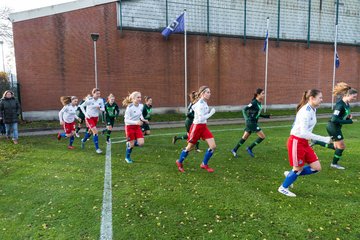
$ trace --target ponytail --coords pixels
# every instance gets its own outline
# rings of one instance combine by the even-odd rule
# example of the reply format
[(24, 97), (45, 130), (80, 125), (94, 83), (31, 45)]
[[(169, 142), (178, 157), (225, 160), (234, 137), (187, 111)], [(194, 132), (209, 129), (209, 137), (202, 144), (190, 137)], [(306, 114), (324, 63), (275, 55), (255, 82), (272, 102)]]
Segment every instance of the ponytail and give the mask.
[(65, 106), (71, 103), (72, 99), (72, 97), (70, 96), (61, 96), (60, 98), (60, 102), (64, 105), (62, 106)]
[(127, 106), (131, 103), (132, 103), (132, 101), (130, 97), (130, 93), (128, 96), (123, 99), (122, 104), (122, 105), (126, 107)]
[(347, 83), (343, 82), (339, 82), (334, 88), (333, 95), (335, 96), (339, 96), (337, 95), (343, 96), (351, 94), (356, 94), (357, 92), (357, 90), (350, 87)]
[(193, 103), (195, 103), (201, 98), (201, 94), (207, 89), (210, 87), (207, 86), (201, 86), (198, 91), (199, 92), (196, 92), (193, 94), (194, 98)]
[(135, 97), (140, 94), (142, 94), (138, 91), (135, 91), (130, 94), (129, 92), (128, 96), (123, 99), (122, 104), (122, 105), (126, 107), (127, 106), (134, 101)]
[(307, 103), (310, 97), (316, 97), (320, 92), (321, 94), (321, 91), (316, 89), (310, 89), (312, 90), (308, 90), (304, 92), (301, 100), (297, 106), (296, 111), (297, 112)]
[(190, 99), (191, 104), (192, 103), (193, 103), (195, 99), (196, 95), (196, 93), (197, 92), (193, 91), (188, 95)]
[(263, 89), (259, 88), (257, 88), (255, 93), (254, 94), (253, 100), (254, 99), (256, 99), (258, 95), (260, 95), (263, 91)]

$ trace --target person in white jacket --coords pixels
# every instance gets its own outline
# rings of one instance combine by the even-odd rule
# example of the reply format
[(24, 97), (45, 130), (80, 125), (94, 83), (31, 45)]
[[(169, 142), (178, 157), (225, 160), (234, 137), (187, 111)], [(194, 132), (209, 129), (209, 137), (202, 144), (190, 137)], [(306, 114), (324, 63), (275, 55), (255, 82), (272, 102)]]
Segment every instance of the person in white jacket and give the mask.
[[(98, 132), (97, 125), (99, 114), (105, 110), (104, 104), (104, 100), (99, 96), (101, 96), (100, 89), (96, 88), (95, 87), (92, 91), (92, 97), (87, 98), (80, 106), (81, 111), (84, 113), (85, 117), (85, 121), (88, 128), (93, 134), (93, 141), (95, 146), (96, 152), (97, 153), (101, 155), (102, 151), (99, 147), (98, 138)], [(84, 148), (85, 143), (87, 140), (91, 135), (89, 132), (86, 132), (84, 137), (81, 141), (81, 147)], [(86, 111), (85, 109), (86, 106)]]
[(72, 149), (75, 147), (73, 147), (75, 128), (76, 123), (75, 119), (79, 119), (80, 118), (76, 115), (76, 111), (78, 102), (78, 98), (74, 96), (63, 96), (59, 99), (63, 105), (63, 107), (58, 114), (60, 123), (63, 127), (65, 132), (61, 133), (59, 132), (57, 136), (58, 141), (59, 139), (60, 141), (62, 137), (67, 137), (69, 138), (69, 142), (68, 149)]
[(208, 166), (208, 162), (213, 154), (216, 147), (215, 141), (213, 136), (207, 126), (207, 119), (211, 117), (215, 113), (215, 109), (213, 107), (210, 111), (207, 102), (210, 98), (211, 94), (210, 88), (206, 86), (201, 86), (195, 96), (194, 105), (191, 107), (194, 111), (194, 120), (188, 133), (187, 145), (185, 149), (181, 153), (179, 158), (176, 162), (177, 167), (180, 172), (184, 172), (183, 162), (200, 138), (206, 141), (209, 147), (205, 154), (202, 164), (200, 166), (201, 168), (206, 170), (209, 172), (213, 172), (214, 170)]
[(284, 171), (285, 179), (281, 186), (277, 190), (286, 196), (295, 197), (297, 196), (288, 189), (294, 183), (298, 176), (302, 176), (316, 173), (321, 170), (321, 165), (316, 154), (309, 144), (309, 140), (321, 141), (326, 143), (330, 143), (332, 137), (325, 137), (311, 133), (317, 122), (316, 115), (316, 108), (319, 107), (322, 101), (322, 94), (320, 90), (313, 89), (311, 90), (305, 91), (301, 100), (297, 107), (297, 112), (294, 124), (293, 124), (287, 144), (289, 163), (293, 167), (291, 171)]
[(122, 103), (126, 108), (124, 116), (125, 129), (126, 139), (127, 139), (126, 146), (126, 152), (125, 161), (128, 163), (134, 163), (130, 156), (134, 146), (140, 147), (144, 145), (144, 138), (143, 133), (140, 126), (144, 123), (150, 123), (146, 120), (145, 120), (142, 114), (143, 110), (143, 104), (141, 104), (141, 93), (137, 91), (134, 91), (125, 98)]

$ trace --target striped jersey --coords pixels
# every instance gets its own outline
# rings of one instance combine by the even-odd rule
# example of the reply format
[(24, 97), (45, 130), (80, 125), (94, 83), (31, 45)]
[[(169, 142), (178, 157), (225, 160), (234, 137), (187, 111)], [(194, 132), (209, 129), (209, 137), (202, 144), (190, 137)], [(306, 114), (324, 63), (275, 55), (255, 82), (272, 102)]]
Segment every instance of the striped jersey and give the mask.
[(76, 111), (78, 106), (73, 106), (71, 103), (66, 105), (60, 110), (59, 114), (59, 118), (60, 122), (62, 122), (71, 123), (75, 121), (75, 117), (77, 120), (78, 118), (76, 115)]
[[(85, 116), (88, 115), (88, 117), (98, 117), (100, 113), (100, 112), (105, 110), (104, 104), (104, 100), (101, 98), (95, 99), (92, 97), (90, 97), (84, 101), (80, 106), (81, 109), (85, 115)], [(86, 111), (85, 109), (86, 106)]]
[(312, 108), (310, 104), (308, 103), (307, 103), (297, 112), (295, 120), (292, 128), (290, 134), (303, 139), (312, 140), (323, 141), (321, 142), (329, 143), (330, 141), (330, 137), (325, 137), (318, 135), (312, 133), (313, 129), (315, 126), (317, 122), (316, 115), (316, 109)]
[(142, 113), (143, 109), (143, 104), (135, 105), (132, 103), (129, 105), (128, 105), (125, 111), (124, 117), (124, 121), (125, 125), (137, 125), (137, 122), (140, 120), (144, 120)]
[(208, 106), (206, 101), (202, 99), (201, 99), (195, 103), (192, 107), (192, 108), (194, 111), (194, 119), (193, 124), (205, 124), (207, 123), (207, 119), (211, 117), (213, 114), (210, 113), (210, 110)]

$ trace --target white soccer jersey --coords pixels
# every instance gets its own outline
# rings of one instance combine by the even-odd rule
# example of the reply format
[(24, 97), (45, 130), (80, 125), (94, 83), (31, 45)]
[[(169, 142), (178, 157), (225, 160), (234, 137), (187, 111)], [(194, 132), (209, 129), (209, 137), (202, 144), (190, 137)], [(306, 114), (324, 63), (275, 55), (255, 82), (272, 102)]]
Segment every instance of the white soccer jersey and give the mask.
[(207, 123), (207, 119), (211, 117), (215, 112), (214, 110), (210, 112), (209, 113), (209, 108), (207, 104), (207, 102), (202, 99), (201, 99), (193, 105), (192, 108), (194, 111), (194, 119), (193, 124), (205, 124)]
[(137, 106), (133, 104), (129, 104), (131, 105), (128, 105), (125, 111), (124, 117), (124, 121), (125, 125), (137, 125), (138, 121), (140, 120), (144, 120), (143, 115), (142, 117), (143, 105), (144, 104), (140, 104)]
[(77, 106), (73, 106), (72, 104), (67, 104), (69, 105), (65, 105), (60, 111), (59, 114), (59, 118), (60, 122), (62, 122), (71, 123), (75, 121), (75, 117), (77, 120), (78, 118), (76, 115)]
[(316, 109), (312, 108), (309, 104), (305, 104), (297, 113), (296, 116), (295, 121), (291, 130), (290, 134), (303, 139), (312, 140), (323, 141), (321, 142), (329, 143), (330, 141), (330, 137), (325, 137), (318, 135), (312, 133), (312, 131), (315, 126), (317, 121), (316, 116)]
[[(92, 97), (90, 97), (84, 101), (80, 106), (80, 108), (86, 117), (98, 117), (100, 113), (100, 112), (105, 110), (104, 103), (103, 99), (101, 98), (96, 99), (96, 100)], [(84, 107), (86, 107), (86, 112), (84, 108)]]

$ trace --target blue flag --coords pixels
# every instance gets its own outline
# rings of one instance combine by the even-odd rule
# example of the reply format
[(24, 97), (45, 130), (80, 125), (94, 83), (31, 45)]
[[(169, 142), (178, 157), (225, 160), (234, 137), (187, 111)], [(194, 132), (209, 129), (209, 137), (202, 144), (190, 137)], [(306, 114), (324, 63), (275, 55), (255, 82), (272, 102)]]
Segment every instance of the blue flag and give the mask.
[(264, 42), (264, 46), (263, 51), (266, 51), (268, 40), (268, 29), (266, 32), (266, 36)]
[(335, 65), (336, 68), (339, 68), (340, 64), (340, 60), (337, 52), (336, 51)]
[(180, 32), (184, 32), (185, 27), (184, 18), (184, 14), (186, 13), (182, 13), (178, 18), (171, 23), (162, 31), (162, 35), (165, 37), (167, 37), (171, 35), (173, 33)]

